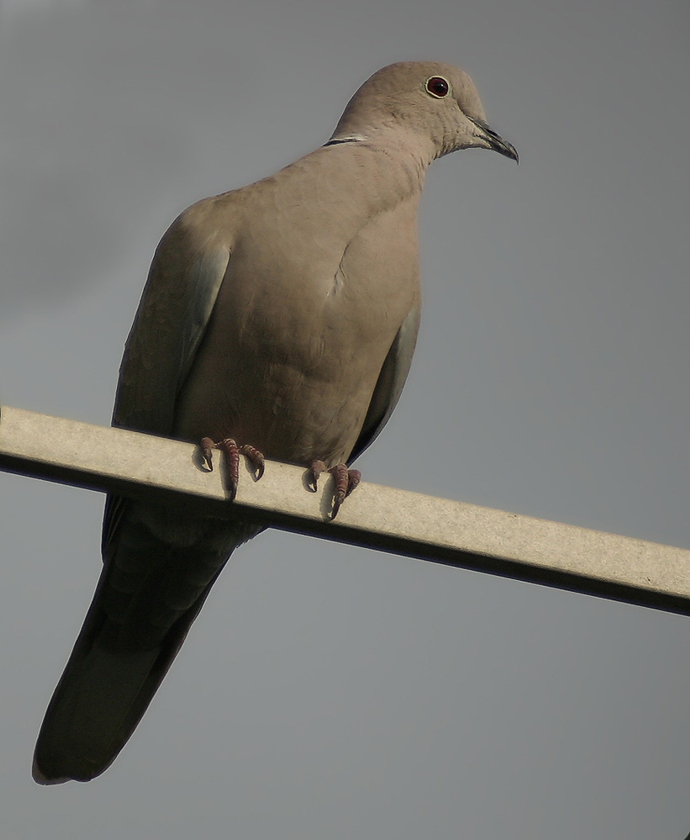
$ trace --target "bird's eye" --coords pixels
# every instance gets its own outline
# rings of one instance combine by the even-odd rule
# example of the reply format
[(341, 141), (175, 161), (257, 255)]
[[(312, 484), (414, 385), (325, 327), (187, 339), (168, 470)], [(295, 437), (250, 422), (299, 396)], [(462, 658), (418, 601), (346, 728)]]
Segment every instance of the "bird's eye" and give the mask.
[(437, 98), (444, 98), (449, 93), (450, 87), (449, 82), (441, 76), (433, 76), (428, 79), (425, 84), (426, 91), (433, 96)]

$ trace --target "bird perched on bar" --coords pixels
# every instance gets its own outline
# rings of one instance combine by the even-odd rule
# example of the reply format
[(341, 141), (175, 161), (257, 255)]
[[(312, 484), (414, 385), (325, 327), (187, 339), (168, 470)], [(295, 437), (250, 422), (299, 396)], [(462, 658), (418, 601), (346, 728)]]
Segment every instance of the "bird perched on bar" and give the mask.
[[(314, 483), (324, 469), (336, 475), (335, 512), (359, 478), (349, 465), (378, 436), (398, 401), (412, 359), (420, 317), (417, 216), (426, 170), (436, 158), (466, 148), (490, 149), (517, 161), (517, 150), (489, 127), (476, 89), (467, 73), (445, 63), (402, 61), (379, 70), (352, 96), (329, 142), (268, 178), (193, 204), (174, 221), (157, 248), (122, 361), (113, 425), (199, 443), (209, 467), (215, 445), (228, 457), (231, 490), (236, 487), (239, 455), (245, 453), (260, 474), (263, 456), (311, 468)], [(46, 713), (35, 751), (34, 778), (42, 784), (90, 780), (107, 769), (136, 728), (231, 552), (260, 529), (244, 520), (214, 520), (153, 503), (109, 496), (106, 503), (103, 531), (103, 571), (81, 632)]]

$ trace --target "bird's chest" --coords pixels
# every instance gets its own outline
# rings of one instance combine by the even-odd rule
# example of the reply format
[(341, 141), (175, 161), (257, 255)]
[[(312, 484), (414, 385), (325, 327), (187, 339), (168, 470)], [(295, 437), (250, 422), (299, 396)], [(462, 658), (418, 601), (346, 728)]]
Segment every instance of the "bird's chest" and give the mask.
[(400, 210), (383, 214), (365, 223), (350, 235), (321, 220), (285, 239), (278, 237), (273, 248), (262, 249), (258, 264), (255, 256), (258, 250), (251, 247), (256, 236), (233, 256), (231, 272), (220, 293), (232, 300), (221, 311), (231, 314), (226, 333), (233, 341), (237, 340), (248, 354), (275, 363), (284, 362), (308, 375), (333, 377), (333, 358), (356, 365), (356, 358), (367, 352), (382, 351), (381, 364), (405, 316), (419, 301), (419, 283), (416, 220), (412, 214)]
[(308, 453), (346, 457), (358, 436), (387, 353), (408, 313), (420, 303), (415, 215), (386, 214), (363, 224), (349, 236), (339, 236), (338, 226), (331, 225), (328, 237), (320, 226), (293, 226), (289, 240), (281, 237), (279, 228), (257, 226), (237, 243), (193, 371), (179, 404), (179, 430), (193, 439), (199, 434), (231, 435), (259, 446), (269, 456), (301, 462), (308, 460)]

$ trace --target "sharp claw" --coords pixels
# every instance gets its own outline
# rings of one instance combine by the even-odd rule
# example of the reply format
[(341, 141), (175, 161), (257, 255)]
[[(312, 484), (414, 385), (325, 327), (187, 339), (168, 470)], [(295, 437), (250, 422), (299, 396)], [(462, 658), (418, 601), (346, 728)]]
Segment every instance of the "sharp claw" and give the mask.
[(236, 497), (239, 481), (239, 469), (240, 455), (247, 456), (255, 472), (255, 480), (259, 480), (263, 477), (265, 469), (265, 460), (263, 454), (257, 449), (247, 443), (239, 447), (234, 439), (227, 438), (217, 443), (213, 442), (211, 438), (203, 437), (200, 442), (203, 458), (209, 471), (213, 471), (212, 456), (212, 449), (216, 448), (222, 451), (226, 457), (227, 475), (227, 483), (231, 501)]
[(319, 476), (324, 472), (330, 473), (334, 478), (335, 484), (331, 520), (335, 519), (341, 506), (345, 500), (355, 489), (361, 481), (361, 474), (359, 470), (353, 469), (348, 469), (347, 465), (342, 463), (328, 469), (322, 460), (314, 460), (309, 467), (310, 478), (309, 483), (313, 493), (317, 491)]
[(265, 469), (265, 460), (263, 454), (253, 446), (246, 444), (239, 447), (239, 453), (246, 456), (252, 465), (255, 473), (255, 480), (259, 480), (263, 477)]
[(213, 469), (212, 451), (215, 445), (211, 438), (207, 437), (203, 437), (200, 442), (202, 456), (208, 470), (212, 473)]
[(335, 504), (339, 507), (345, 499), (347, 495), (348, 485), (348, 474), (347, 467), (343, 464), (339, 464), (329, 470), (335, 479)]
[(320, 460), (316, 460), (311, 463), (310, 468), (311, 479), (310, 483), (312, 487), (312, 491), (316, 492), (318, 488), (318, 478), (326, 469), (325, 463)]
[(335, 519), (340, 508), (344, 501), (354, 490), (360, 482), (361, 478), (361, 473), (357, 470), (349, 470), (345, 464), (339, 464), (328, 471), (334, 476), (335, 484), (335, 493), (331, 520)]
[(346, 494), (346, 498), (354, 491), (359, 484), (361, 480), (361, 471), (354, 469), (349, 469), (348, 472), (348, 486)]

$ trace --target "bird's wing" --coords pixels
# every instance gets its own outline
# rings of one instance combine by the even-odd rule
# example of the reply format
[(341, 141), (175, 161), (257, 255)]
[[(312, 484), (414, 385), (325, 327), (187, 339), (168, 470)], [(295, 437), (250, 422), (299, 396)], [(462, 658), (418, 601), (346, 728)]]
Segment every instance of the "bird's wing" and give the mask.
[(416, 343), (420, 319), (420, 310), (416, 306), (410, 312), (399, 329), (383, 364), (365, 419), (362, 430), (348, 461), (353, 461), (374, 441), (388, 421), (399, 399), (409, 371)]
[[(206, 201), (187, 209), (171, 226), (156, 250), (147, 281), (123, 354), (112, 425), (164, 436), (172, 433), (176, 400), (189, 372), (210, 318), (230, 260), (231, 246), (207, 220), (211, 214), (204, 212)], [(126, 503), (120, 497), (109, 495), (106, 500), (103, 528), (103, 549), (111, 540)]]
[(230, 259), (230, 248), (214, 230), (203, 230), (201, 225), (194, 223), (194, 213), (186, 211), (169, 228), (156, 251), (147, 282), (126, 346), (121, 367), (113, 419), (113, 425), (161, 435), (171, 434), (173, 428), (175, 402), (192, 364), (210, 317)]

